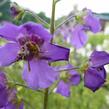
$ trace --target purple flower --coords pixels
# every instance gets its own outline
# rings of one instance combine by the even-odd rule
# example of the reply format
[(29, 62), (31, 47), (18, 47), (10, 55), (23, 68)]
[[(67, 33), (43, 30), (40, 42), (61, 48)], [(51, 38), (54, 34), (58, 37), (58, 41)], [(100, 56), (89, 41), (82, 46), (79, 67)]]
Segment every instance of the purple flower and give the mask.
[(56, 61), (65, 60), (67, 61), (69, 57), (69, 49), (56, 45), (50, 43), (51, 38), (52, 38), (51, 34), (49, 34), (49, 32), (39, 24), (33, 23), (34, 22), (29, 22), (19, 26), (17, 26), (13, 24), (8, 23), (1, 27), (0, 30), (0, 36), (5, 39), (6, 39), (10, 42), (0, 48), (0, 66), (7, 66), (17, 61), (24, 60), (26, 61), (23, 72), (23, 79), (27, 82), (28, 86), (34, 89), (38, 89), (45, 88), (49, 87), (57, 78), (58, 77), (58, 73), (55, 71), (54, 71), (52, 67), (48, 65), (48, 62), (52, 62)]
[(101, 30), (101, 26), (100, 21), (97, 17), (94, 16), (91, 10), (87, 9), (86, 12), (86, 16), (84, 16), (84, 25), (88, 27), (93, 33), (96, 33), (100, 31)]
[(0, 109), (14, 109), (18, 108), (19, 109), (23, 109), (24, 105), (23, 107), (23, 103), (21, 100), (19, 103), (16, 95), (17, 91), (15, 89), (11, 88), (10, 89), (7, 83), (7, 79), (5, 75), (5, 73), (1, 72), (0, 73)]
[(88, 38), (85, 32), (86, 31), (90, 30), (91, 31), (94, 33), (96, 33), (100, 31), (101, 29), (101, 27), (100, 20), (92, 14), (91, 10), (86, 9), (88, 10), (86, 10), (86, 14), (83, 18), (83, 22), (85, 23), (81, 24), (77, 24), (72, 31), (71, 43), (74, 47), (79, 48), (80, 48), (85, 45), (88, 39)]
[(88, 38), (85, 32), (88, 31), (92, 31), (90, 32), (96, 33), (100, 31), (101, 30), (101, 26), (100, 21), (97, 17), (95, 17), (91, 11), (91, 10), (86, 9), (82, 12), (83, 14), (81, 17), (79, 14), (80, 20), (74, 19), (77, 20), (77, 24), (75, 24), (75, 22), (71, 24), (70, 24), (69, 28), (66, 24), (66, 27), (64, 24), (61, 28), (61, 34), (65, 37), (63, 38), (67, 41), (69, 39), (68, 43), (69, 43), (75, 47), (76, 48), (80, 48), (84, 46), (88, 40)]
[(104, 83), (106, 80), (106, 72), (104, 68), (105, 67), (101, 67), (95, 68), (92, 67), (88, 68), (89, 69), (85, 72), (84, 77), (84, 83), (85, 87), (89, 88), (90, 89), (95, 92), (97, 90), (101, 87), (102, 87)]
[(79, 48), (83, 47), (86, 43), (88, 40), (88, 38), (84, 30), (84, 26), (79, 24), (75, 26), (72, 30), (72, 36), (70, 42), (74, 47)]
[(86, 71), (84, 75), (84, 83), (85, 87), (86, 87), (92, 90), (92, 91), (96, 91), (97, 90), (104, 85), (104, 84), (106, 80), (106, 72), (104, 66), (105, 65), (109, 63), (109, 54), (103, 51), (95, 51), (91, 54), (90, 59), (90, 65), (88, 69)]
[(62, 95), (62, 96), (69, 97), (70, 95), (70, 84), (67, 83), (62, 80), (61, 80), (58, 85), (57, 88), (56, 93), (58, 93)]
[[(61, 94), (62, 96), (69, 97), (70, 95), (70, 89), (72, 85), (78, 85), (80, 82), (80, 75), (77, 71), (73, 70), (72, 70), (68, 72), (67, 70), (65, 77), (61, 80), (59, 81), (56, 92), (57, 93)], [(71, 64), (68, 64), (68, 65), (61, 68), (62, 70), (63, 68), (63, 70), (67, 68), (68, 69), (69, 69), (73, 68)]]

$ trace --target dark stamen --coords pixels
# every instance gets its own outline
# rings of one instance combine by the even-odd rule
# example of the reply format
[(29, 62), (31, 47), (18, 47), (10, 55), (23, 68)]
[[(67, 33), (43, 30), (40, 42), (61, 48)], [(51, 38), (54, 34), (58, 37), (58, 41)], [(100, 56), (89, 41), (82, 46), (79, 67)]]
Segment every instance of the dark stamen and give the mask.
[(28, 60), (27, 63), (28, 61), (28, 70), (30, 73), (31, 69), (30, 64)]

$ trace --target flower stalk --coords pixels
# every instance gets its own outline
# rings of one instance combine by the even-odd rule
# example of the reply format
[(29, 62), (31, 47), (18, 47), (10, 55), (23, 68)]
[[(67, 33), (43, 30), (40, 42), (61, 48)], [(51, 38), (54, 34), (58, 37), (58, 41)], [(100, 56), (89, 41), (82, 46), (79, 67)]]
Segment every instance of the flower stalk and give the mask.
[[(55, 29), (55, 10), (56, 4), (55, 0), (53, 0), (52, 5), (52, 10), (51, 21), (50, 28), (50, 32), (53, 36)], [(52, 39), (53, 41), (53, 38)]]
[[(53, 36), (55, 29), (55, 7), (57, 2), (54, 0), (52, 2), (52, 12), (51, 19), (50, 28), (50, 32)], [(48, 95), (49, 89), (50, 88), (46, 88), (45, 90), (44, 97), (44, 109), (47, 109), (48, 107), (48, 101), (49, 97), (48, 99), (49, 93)], [(51, 43), (53, 42), (53, 38), (52, 36)]]
[(47, 109), (48, 105), (48, 94), (49, 88), (47, 88), (45, 89), (44, 98), (44, 109)]

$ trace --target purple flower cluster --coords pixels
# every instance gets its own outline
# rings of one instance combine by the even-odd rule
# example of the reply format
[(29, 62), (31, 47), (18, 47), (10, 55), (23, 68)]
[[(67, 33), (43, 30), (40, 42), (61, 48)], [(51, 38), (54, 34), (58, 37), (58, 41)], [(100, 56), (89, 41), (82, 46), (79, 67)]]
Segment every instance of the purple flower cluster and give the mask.
[(16, 89), (14, 89), (10, 87), (9, 86), (7, 82), (7, 79), (4, 73), (2, 72), (0, 72), (0, 109), (17, 109), (15, 108), (19, 109), (23, 109), (24, 106), (23, 105), (22, 99), (21, 101), (18, 101), (16, 94), (17, 93)]
[(36, 90), (37, 89), (46, 88), (53, 84), (57, 79), (58, 77), (58, 72), (54, 71), (54, 69), (48, 64), (51, 62), (57, 61), (64, 60), (68, 61), (69, 57), (69, 49), (51, 43), (52, 36), (46, 29), (42, 27), (42, 25), (31, 22), (29, 22), (22, 25), (18, 26), (15, 25), (10, 23), (6, 23), (6, 24), (0, 27), (0, 36), (5, 39), (9, 41), (6, 45), (0, 47), (0, 66), (8, 66), (15, 62), (22, 60), (23, 60), (26, 62), (24, 66), (23, 73), (23, 79), (25, 80), (29, 87)]
[(104, 65), (109, 64), (109, 54), (107, 52), (101, 51), (95, 51), (91, 54), (90, 58), (89, 63), (90, 61), (90, 65), (86, 71), (84, 75), (84, 83), (85, 87), (89, 88), (90, 89), (95, 92), (97, 90), (101, 87), (103, 86), (106, 81), (106, 72), (104, 66)]
[(88, 38), (85, 32), (88, 31), (93, 31), (91, 32), (96, 33), (100, 31), (101, 30), (101, 26), (100, 21), (97, 17), (95, 17), (91, 11), (91, 10), (86, 9), (82, 12), (84, 13), (80, 18), (81, 20), (76, 22), (79, 22), (77, 23), (72, 27), (73, 26), (68, 27), (64, 25), (63, 24), (62, 28), (59, 29), (62, 29), (58, 32), (61, 32), (62, 36), (63, 35), (65, 40), (69, 40), (67, 41), (76, 48), (80, 48), (84, 46), (86, 43), (88, 39)]
[[(69, 60), (69, 54), (70, 50), (67, 48), (51, 43), (52, 37), (53, 37), (42, 25), (34, 23), (35, 22), (28, 22), (18, 26), (11, 23), (6, 23), (0, 27), (0, 37), (7, 40), (7, 44), (4, 44), (6, 45), (0, 47), (0, 67), (3, 67), (8, 66), (16, 62), (23, 60), (25, 61), (25, 65), (24, 65), (22, 77), (25, 82), (26, 82), (28, 86), (34, 90), (36, 90), (50, 87), (57, 79), (59, 81), (57, 86), (56, 93), (58, 93), (62, 95), (67, 97), (70, 96), (70, 92), (71, 86), (80, 84), (80, 75), (77, 71), (73, 69), (73, 67), (70, 63), (66, 66), (59, 68), (56, 69), (50, 65), (51, 62), (60, 61), (62, 60), (67, 61)], [(93, 91), (95, 91), (101, 87), (105, 83), (106, 79), (106, 72), (104, 66), (105, 65), (109, 63), (109, 54), (103, 51), (95, 51), (91, 54), (90, 59), (90, 64), (86, 71), (85, 70), (84, 79), (84, 84), (85, 86)], [(101, 27), (99, 19), (98, 19), (94, 16), (90, 10), (84, 10), (85, 15), (83, 16), (82, 17), (82, 22), (77, 23), (73, 28), (68, 28), (68, 31), (69, 29), (71, 34), (69, 42), (77, 48), (79, 48), (86, 44), (87, 40), (87, 36), (85, 32), (89, 30), (95, 33), (100, 31)], [(2, 109), (15, 109), (16, 107), (17, 102), (16, 91), (15, 89), (9, 89), (7, 86), (7, 80), (4, 74), (5, 73), (0, 73), (0, 107)], [(18, 105), (18, 109), (23, 109), (23, 104), (22, 102)], [(58, 72), (61, 69), (65, 71), (64, 74), (64, 78), (62, 74), (63, 73)], [(65, 39), (67, 39), (67, 34), (65, 34)], [(65, 69), (71, 69), (69, 70), (64, 70)]]

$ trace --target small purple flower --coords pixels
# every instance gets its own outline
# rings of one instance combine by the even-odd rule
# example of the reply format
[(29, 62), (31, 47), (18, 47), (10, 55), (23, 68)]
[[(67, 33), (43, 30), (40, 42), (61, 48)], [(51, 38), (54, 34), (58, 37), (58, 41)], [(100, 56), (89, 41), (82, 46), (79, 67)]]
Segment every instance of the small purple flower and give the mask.
[(94, 33), (96, 33), (100, 31), (101, 29), (101, 27), (100, 20), (92, 14), (91, 10), (88, 10), (87, 8), (86, 13), (86, 14), (83, 18), (83, 24), (76, 24), (78, 25), (74, 26), (74, 29), (72, 31), (71, 43), (74, 47), (79, 48), (80, 48), (85, 45), (88, 39), (88, 38), (85, 32), (86, 31), (90, 30), (91, 31)]
[[(65, 78), (63, 78), (63, 79), (59, 81), (56, 92), (57, 93), (61, 94), (62, 96), (69, 97), (70, 95), (70, 87), (73, 85), (78, 85), (80, 82), (80, 75), (77, 71), (73, 70), (71, 70), (68, 72), (67, 70)], [(69, 69), (73, 68), (71, 64), (68, 64), (68, 65), (61, 68), (62, 70), (63, 68), (63, 70), (67, 68), (68, 69)]]
[(10, 10), (11, 15), (14, 17), (18, 16), (22, 11), (19, 6), (15, 3), (11, 3)]
[(24, 105), (23, 107), (23, 103), (24, 102), (20, 101), (20, 105), (18, 101), (18, 100), (16, 96), (16, 92), (17, 92), (15, 89), (11, 88), (10, 89), (7, 83), (7, 79), (5, 75), (5, 73), (1, 72), (0, 73), (0, 109), (14, 109), (18, 108), (19, 109), (23, 109)]
[(68, 83), (63, 81), (62, 79), (58, 84), (56, 92), (57, 93), (61, 94), (62, 96), (69, 97), (70, 95), (70, 84), (68, 84)]
[(90, 58), (89, 62), (90, 60), (90, 65), (88, 69), (86, 71), (84, 75), (84, 83), (85, 87), (89, 88), (90, 89), (95, 92), (97, 90), (104, 85), (104, 84), (106, 80), (106, 72), (104, 66), (105, 65), (109, 63), (109, 54), (103, 51), (95, 51), (91, 54)]
[(28, 86), (34, 89), (38, 89), (45, 88), (49, 87), (57, 78), (58, 77), (58, 73), (56, 71), (55, 72), (51, 66), (49, 66), (48, 62), (52, 62), (56, 61), (65, 60), (67, 61), (69, 57), (69, 49), (53, 44), (50, 43), (51, 38), (52, 38), (51, 34), (49, 34), (49, 32), (39, 24), (33, 23), (34, 22), (29, 22), (22, 25), (18, 26), (8, 23), (1, 27), (0, 30), (0, 36), (5, 39), (6, 39), (10, 42), (0, 48), (0, 66), (7, 66), (17, 61), (24, 60), (26, 61), (23, 72), (23, 79), (27, 82)]
[(79, 24), (75, 26), (72, 30), (72, 36), (70, 42), (74, 47), (79, 48), (83, 47), (86, 43), (88, 40), (88, 38), (84, 30), (84, 26)]
[(101, 29), (101, 24), (99, 19), (93, 15), (92, 11), (88, 9), (86, 9), (86, 16), (84, 16), (83, 20), (84, 18), (84, 25), (90, 29), (93, 33), (96, 33), (100, 31)]

